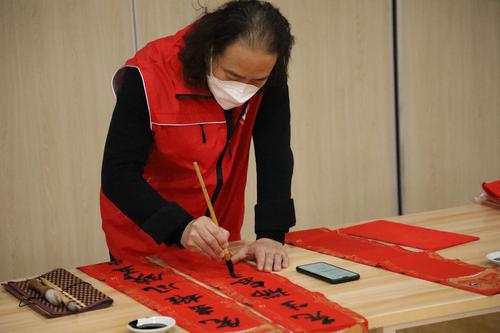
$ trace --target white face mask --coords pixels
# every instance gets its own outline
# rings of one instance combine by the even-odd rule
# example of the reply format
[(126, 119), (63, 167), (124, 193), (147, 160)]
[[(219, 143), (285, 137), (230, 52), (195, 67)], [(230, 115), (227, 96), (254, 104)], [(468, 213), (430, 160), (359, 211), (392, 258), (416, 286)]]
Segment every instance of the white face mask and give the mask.
[(242, 105), (254, 95), (255, 95), (260, 88), (252, 85), (236, 81), (227, 81), (221, 80), (215, 77), (212, 72), (212, 67), (208, 76), (207, 74), (207, 81), (209, 89), (212, 93), (218, 103), (225, 111), (235, 107)]

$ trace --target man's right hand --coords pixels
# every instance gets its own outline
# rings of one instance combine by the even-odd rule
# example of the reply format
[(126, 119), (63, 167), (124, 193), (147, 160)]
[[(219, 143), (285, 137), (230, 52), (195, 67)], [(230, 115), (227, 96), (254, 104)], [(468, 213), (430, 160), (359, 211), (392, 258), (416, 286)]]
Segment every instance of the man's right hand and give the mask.
[(227, 249), (228, 245), (229, 232), (225, 229), (216, 225), (209, 217), (202, 216), (190, 222), (186, 227), (183, 233), (180, 241), (183, 246), (193, 252), (200, 252), (211, 258), (216, 259), (223, 258), (225, 249)]

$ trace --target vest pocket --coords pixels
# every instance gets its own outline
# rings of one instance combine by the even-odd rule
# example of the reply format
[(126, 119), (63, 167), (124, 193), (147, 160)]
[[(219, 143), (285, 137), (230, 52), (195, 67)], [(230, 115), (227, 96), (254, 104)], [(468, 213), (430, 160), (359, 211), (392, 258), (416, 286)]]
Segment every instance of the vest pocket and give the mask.
[(181, 124), (177, 123), (161, 124), (153, 123), (154, 141), (154, 147), (158, 152), (158, 157), (167, 160), (171, 163), (187, 164), (191, 165), (193, 161), (202, 161), (215, 164), (218, 157), (224, 148), (226, 143), (226, 126), (225, 122), (209, 123), (211, 122), (203, 123), (193, 124)]
[(205, 144), (206, 144), (206, 136), (204, 128), (204, 125), (202, 124), (200, 124), (202, 139), (202, 143)]

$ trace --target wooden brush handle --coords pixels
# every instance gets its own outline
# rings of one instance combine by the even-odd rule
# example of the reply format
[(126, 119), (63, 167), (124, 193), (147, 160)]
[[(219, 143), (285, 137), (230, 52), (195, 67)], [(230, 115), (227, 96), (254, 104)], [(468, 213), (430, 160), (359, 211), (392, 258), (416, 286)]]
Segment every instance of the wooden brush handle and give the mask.
[(33, 279), (29, 281), (29, 287), (37, 291), (43, 296), (44, 296), (47, 291), (54, 288), (52, 288), (50, 287), (42, 284), (38, 279)]
[(41, 277), (43, 278), (40, 278), (41, 283), (46, 286), (53, 289), (57, 290), (59, 292), (63, 291), (56, 285), (51, 282), (45, 278)]
[[(197, 162), (193, 162), (194, 167), (201, 187), (202, 189), (203, 194), (210, 213), (211, 219), (216, 225), (219, 225), (216, 217), (215, 212), (213, 207), (205, 184), (200, 170)], [(231, 259), (231, 255), (228, 250), (229, 249), (225, 249), (224, 252), (224, 257), (226, 261)]]
[(204, 195), (205, 200), (209, 210), (212, 221), (217, 225), (218, 225), (218, 223), (209, 195), (200, 170), (197, 162), (193, 162), (194, 167), (201, 187)]

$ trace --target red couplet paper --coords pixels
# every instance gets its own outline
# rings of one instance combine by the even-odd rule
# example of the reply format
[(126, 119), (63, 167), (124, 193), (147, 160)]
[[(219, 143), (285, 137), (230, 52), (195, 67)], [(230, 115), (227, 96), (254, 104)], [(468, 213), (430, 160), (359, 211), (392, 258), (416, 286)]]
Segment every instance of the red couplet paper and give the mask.
[(479, 237), (466, 235), (432, 229), (421, 227), (408, 225), (396, 222), (384, 220), (375, 221), (361, 224), (350, 227), (340, 229), (341, 232), (354, 236), (382, 241), (395, 244), (407, 246), (415, 248), (434, 251), (473, 241), (479, 239)]
[(176, 273), (172, 270), (147, 263), (134, 263), (119, 260), (112, 262), (80, 267), (83, 272), (99, 280), (104, 281), (113, 288), (126, 294), (141, 303), (163, 314), (175, 318), (179, 326), (193, 332), (239, 332), (243, 331), (256, 332), (283, 332), (280, 328), (273, 325), (230, 299), (223, 297), (200, 285)]
[(468, 264), (459, 260), (452, 260), (446, 259), (432, 251), (410, 251), (396, 245), (383, 244), (372, 240), (355, 237), (345, 234), (337, 230), (331, 230), (324, 228), (293, 232), (289, 233), (286, 238), (286, 242), (292, 245), (327, 254), (371, 266), (378, 267), (394, 272), (426, 280), (485, 295), (494, 295), (500, 293), (500, 269), (491, 268), (487, 269), (479, 266)]
[(500, 200), (500, 180), (496, 180), (498, 181), (488, 182), (484, 182), (482, 185), (484, 191), (491, 197), (496, 200)]
[(234, 266), (238, 278), (230, 277), (223, 261), (208, 260), (205, 256), (189, 252), (185, 250), (173, 249), (159, 256), (168, 264), (184, 273), (190, 275), (196, 279), (218, 289), (236, 301), (252, 306), (257, 311), (274, 322), (280, 325), (290, 332), (335, 332), (356, 326), (363, 331), (367, 331), (367, 322), (364, 317), (329, 300), (322, 294), (305, 289), (276, 274), (261, 272), (257, 271), (255, 267), (246, 263), (240, 263)]

